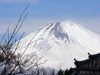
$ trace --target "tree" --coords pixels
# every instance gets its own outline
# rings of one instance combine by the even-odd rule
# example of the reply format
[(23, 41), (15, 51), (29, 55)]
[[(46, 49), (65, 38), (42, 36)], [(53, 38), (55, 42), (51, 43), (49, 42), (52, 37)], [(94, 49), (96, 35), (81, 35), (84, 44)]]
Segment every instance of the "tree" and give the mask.
[(58, 75), (64, 75), (64, 71), (61, 70), (61, 68), (58, 72)]
[[(44, 64), (45, 61), (41, 62), (42, 57), (38, 57), (38, 55), (34, 54), (28, 58), (25, 58), (23, 55), (25, 54), (16, 53), (18, 49), (18, 47), (20, 43), (20, 41), (17, 42), (17, 44), (16, 41), (16, 36), (22, 25), (24, 21), (27, 16), (28, 15), (24, 13), (26, 13), (29, 6), (29, 4), (23, 11), (21, 14), (16, 26), (14, 28), (11, 34), (9, 31), (10, 28), (8, 28), (6, 33), (4, 35), (1, 41), (0, 42), (0, 75), (11, 75), (22, 74), (26, 75), (24, 74), (31, 74), (29, 75), (33, 74), (31, 75), (35, 74), (34, 75), (40, 72), (40, 70), (39, 72), (40, 68), (39, 66), (42, 64)], [(24, 34), (23, 32), (19, 39), (20, 40), (23, 36)], [(24, 51), (25, 52), (29, 46), (31, 44), (29, 43), (27, 47)], [(32, 41), (31, 39), (30, 43)], [(16, 44), (16, 45), (15, 46), (15, 42)]]

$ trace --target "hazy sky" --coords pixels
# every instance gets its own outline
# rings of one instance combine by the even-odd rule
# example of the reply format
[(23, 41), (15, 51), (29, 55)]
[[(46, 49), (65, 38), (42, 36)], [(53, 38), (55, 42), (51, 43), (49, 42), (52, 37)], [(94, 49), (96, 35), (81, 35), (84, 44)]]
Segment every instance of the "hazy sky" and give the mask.
[(100, 34), (100, 0), (0, 0), (0, 37), (1, 37), (9, 25), (12, 26), (16, 25), (18, 19), (20, 14), (22, 11), (27, 5), (28, 4), (30, 4), (30, 6), (28, 10), (29, 12), (29, 14), (23, 25), (21, 32), (26, 32), (26, 34), (28, 34), (32, 32), (37, 29), (38, 29), (42, 26), (48, 24), (50, 22), (54, 22), (67, 20), (71, 20), (82, 25), (91, 30), (99, 34)]

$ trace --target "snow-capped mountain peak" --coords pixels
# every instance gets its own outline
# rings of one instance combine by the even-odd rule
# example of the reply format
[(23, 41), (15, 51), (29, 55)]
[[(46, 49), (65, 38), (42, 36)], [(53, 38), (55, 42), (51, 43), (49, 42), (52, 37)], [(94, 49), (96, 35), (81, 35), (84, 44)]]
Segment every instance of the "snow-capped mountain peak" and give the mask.
[(71, 22), (58, 22), (56, 23), (51, 23), (47, 25), (41, 29), (40, 28), (40, 33), (43, 34), (50, 36), (54, 36), (55, 37), (63, 40), (64, 39), (69, 39), (68, 33), (67, 33), (70, 28), (75, 27), (75, 24)]
[(55, 37), (63, 40), (64, 38), (68, 39), (69, 38), (67, 32), (66, 30), (65, 32), (63, 25), (62, 24), (58, 22), (59, 23), (53, 23), (46, 28), (46, 30), (49, 30), (49, 35), (54, 35)]
[(47, 25), (38, 30), (37, 31), (37, 32), (32, 33), (27, 36), (21, 40), (20, 45), (19, 45), (21, 49), (20, 53), (21, 51), (22, 53), (24, 48), (25, 49), (30, 41), (31, 41), (30, 45), (26, 52), (24, 53), (27, 55), (29, 55), (35, 52), (39, 54), (39, 55), (43, 55), (45, 60), (46, 59), (48, 60), (45, 65), (45, 67), (51, 67), (56, 68), (61, 64), (63, 63), (64, 65), (61, 67), (64, 69), (72, 67), (75, 67), (74, 62), (74, 58), (76, 58), (78, 60), (82, 60), (88, 58), (88, 52), (90, 52), (92, 54), (100, 52), (100, 36), (93, 32), (92, 32), (77, 24), (72, 22), (59, 22), (55, 23), (50, 23)]

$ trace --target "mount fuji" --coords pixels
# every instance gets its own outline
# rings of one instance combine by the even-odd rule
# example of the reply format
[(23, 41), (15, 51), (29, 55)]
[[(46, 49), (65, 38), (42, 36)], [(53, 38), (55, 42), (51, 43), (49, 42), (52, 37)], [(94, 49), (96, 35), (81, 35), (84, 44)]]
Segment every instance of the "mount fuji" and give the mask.
[(36, 31), (32, 33), (20, 40), (20, 42), (19, 46), (21, 49), (20, 48), (20, 53), (23, 53), (24, 50), (27, 46), (29, 43), (29, 48), (28, 46), (26, 53), (25, 51), (25, 55), (31, 55), (33, 53), (37, 53), (39, 55), (43, 55), (45, 61), (46, 59), (47, 61), (45, 65), (45, 67), (58, 68), (58, 66), (62, 64), (62, 69), (70, 68), (71, 67), (75, 67), (74, 63), (74, 59), (75, 57), (78, 61), (83, 60), (88, 58), (88, 52), (92, 54), (99, 53), (100, 51), (100, 36), (97, 34), (77, 24), (72, 22), (59, 22), (55, 23), (50, 23), (47, 25)]

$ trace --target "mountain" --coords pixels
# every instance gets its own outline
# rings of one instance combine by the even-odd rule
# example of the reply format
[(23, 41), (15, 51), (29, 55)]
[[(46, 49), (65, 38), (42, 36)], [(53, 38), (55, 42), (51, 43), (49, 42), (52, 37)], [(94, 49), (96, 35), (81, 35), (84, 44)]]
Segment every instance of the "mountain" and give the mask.
[(77, 24), (72, 22), (59, 22), (55, 23), (51, 23), (43, 27), (35, 32), (34, 32), (30, 34), (24, 38), (20, 40), (19, 48), (22, 48), (17, 52), (23, 53), (24, 49), (29, 45), (29, 48), (28, 46), (26, 53), (25, 51), (25, 55), (31, 55), (33, 53), (37, 53), (39, 55), (43, 55), (44, 60), (48, 60), (47, 61), (45, 65), (45, 67), (59, 68), (59, 66), (63, 69), (69, 68), (71, 67), (75, 67), (74, 62), (74, 58), (76, 58), (78, 60), (83, 60), (87, 58), (88, 58), (88, 52), (92, 54), (99, 53), (100, 51), (100, 36), (97, 34)]

